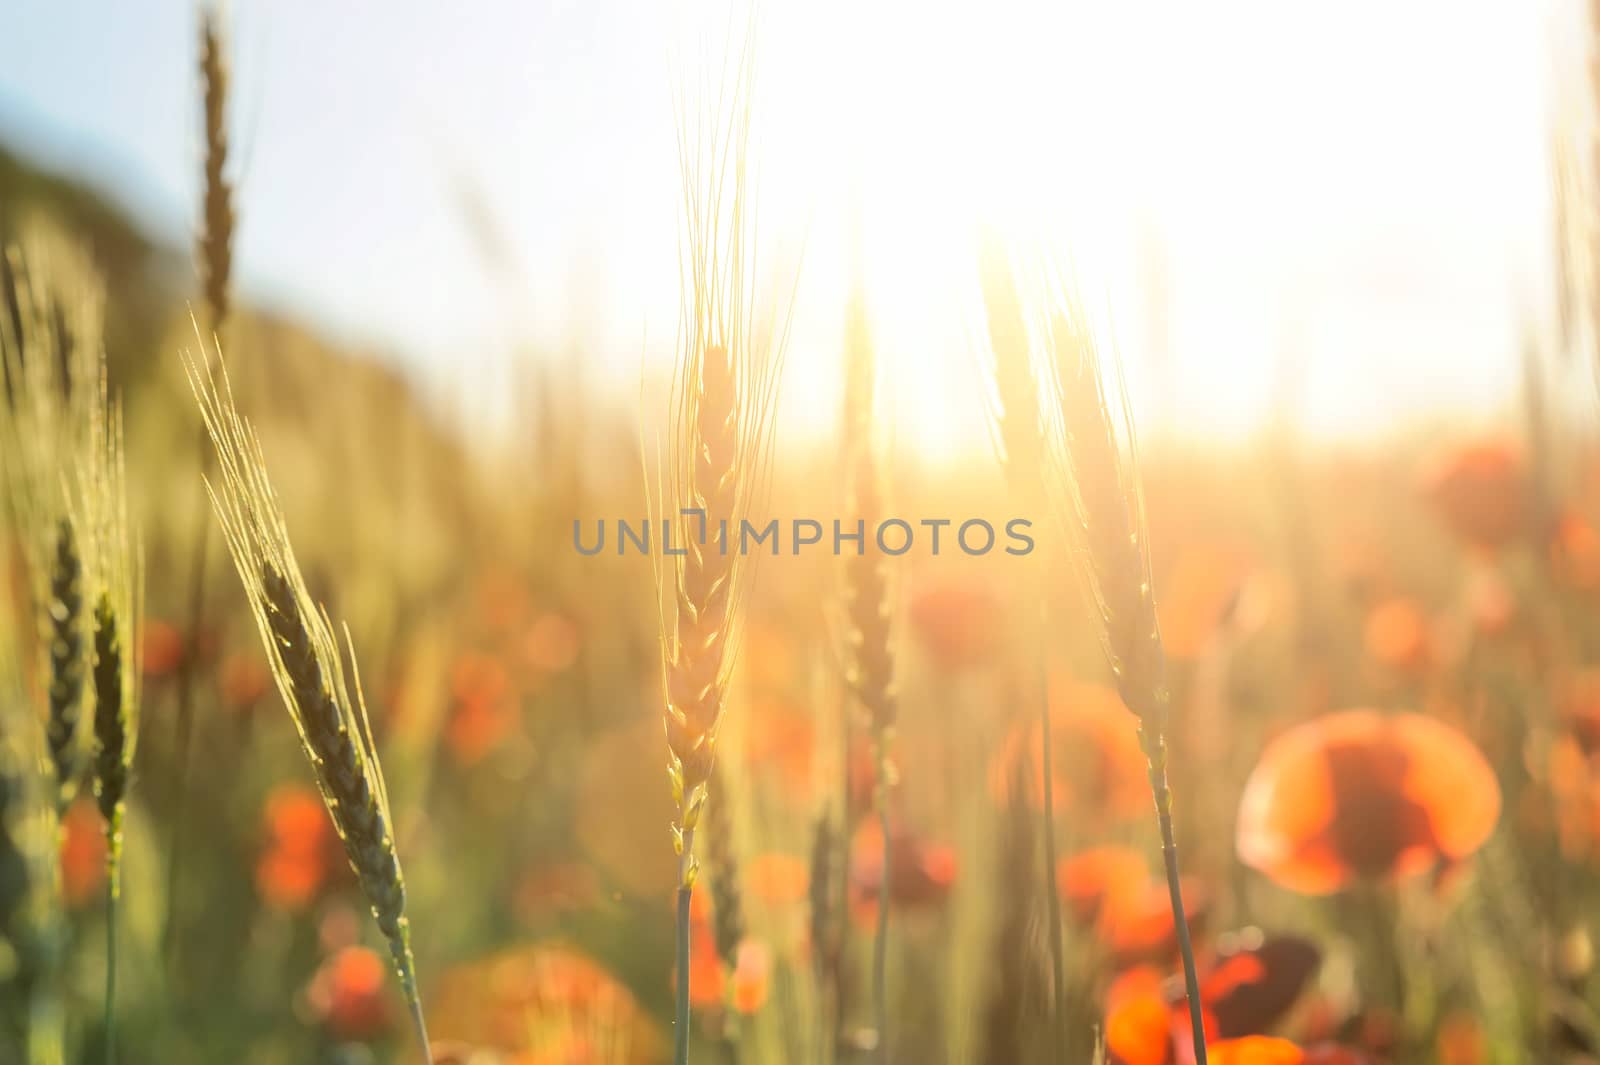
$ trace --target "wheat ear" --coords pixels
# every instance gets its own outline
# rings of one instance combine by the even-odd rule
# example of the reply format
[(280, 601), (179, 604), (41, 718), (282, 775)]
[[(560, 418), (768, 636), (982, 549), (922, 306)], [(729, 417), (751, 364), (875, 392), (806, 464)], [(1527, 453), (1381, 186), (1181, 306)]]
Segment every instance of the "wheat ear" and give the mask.
[(93, 788), (106, 831), (107, 944), (104, 1036), (107, 1063), (114, 1062), (118, 916), (120, 907), (124, 812), (138, 734), (139, 710), (137, 668), (142, 605), (142, 565), (137, 542), (129, 524), (120, 410), (109, 402), (102, 377), (101, 398), (91, 430), (91, 444), (76, 484), (77, 523), (85, 531), (87, 584), (94, 604), (91, 614), (90, 671), (93, 693)]
[(41, 635), (46, 747), (55, 780), (58, 811), (75, 796), (83, 766), (82, 719), (87, 665), (82, 532), (71, 510), (71, 476), (87, 453), (100, 381), (100, 326), (103, 295), (85, 253), (47, 228), (34, 227), (5, 255), (6, 314), (0, 322), (0, 357), (8, 389), (0, 411), (0, 451), (4, 456), (5, 490), (11, 521), (29, 568)]
[[(1116, 355), (1099, 353), (1086, 315), (1074, 298), (1062, 296), (1050, 323), (1059, 448), (1053, 450), (1063, 466), (1050, 483), (1060, 491), (1058, 512), (1073, 543), (1081, 586), (1099, 618), (1102, 647), (1124, 703), (1137, 717), (1159, 827), (1170, 902), (1181, 954), (1197, 1065), (1207, 1065), (1205, 1035), (1194, 955), (1183, 904), (1168, 774), (1166, 658), (1157, 619), (1131, 409)], [(1113, 411), (1103, 376), (1104, 365), (1114, 369), (1119, 404)]]
[[(980, 277), (985, 311), (989, 376), (992, 386), (989, 423), (1012, 498), (1029, 515), (1041, 501), (1046, 436), (1034, 359), (1035, 343), (1015, 269), (995, 235), (986, 233), (980, 251)], [(1036, 625), (1028, 648), (1036, 673), (1034, 693), (1041, 748), (1042, 792), (1041, 828), (1045, 849), (1044, 880), (1051, 973), (1051, 1029), (1055, 1055), (1059, 1060), (1067, 1046), (1063, 926), (1060, 901), (1054, 879), (1058, 856), (1054, 804), (1054, 754), (1045, 669), (1039, 641), (1047, 628), (1044, 597), (1038, 590), (1042, 584), (1024, 579), (1019, 585)]]
[[(873, 1003), (877, 1061), (889, 1061), (887, 970), (891, 868), (890, 792), (895, 782), (890, 750), (898, 712), (887, 565), (885, 559), (864, 541), (858, 554), (846, 557), (844, 592), (849, 645), (848, 683), (865, 716), (873, 750), (875, 770), (875, 805), (882, 837), (881, 872), (873, 951)], [(876, 367), (864, 300), (859, 292), (851, 302), (846, 337), (845, 427), (851, 513), (862, 522), (863, 539), (884, 515), (883, 487), (872, 435)]]
[(47, 732), (50, 757), (56, 776), (58, 810), (64, 810), (74, 797), (82, 768), (81, 723), (85, 674), (83, 592), (83, 563), (72, 521), (64, 517), (57, 521), (55, 540), (56, 546), (49, 574), (48, 631), (49, 677)]
[(731, 62), (731, 75), (711, 107), (692, 114), (681, 92), (675, 99), (681, 195), (680, 327), (669, 421), (667, 497), (678, 511), (675, 554), (668, 572), (658, 558), (657, 585), (662, 597), (661, 642), (669, 773), (675, 810), (671, 831), (678, 860), (674, 1058), (676, 1065), (688, 1062), (689, 905), (697, 870), (693, 847), (715, 765), (717, 737), (750, 574), (748, 560), (740, 549), (740, 527), (765, 483), (771, 435), (771, 413), (788, 323), (776, 336), (755, 326), (753, 298), (755, 256), (748, 157), (756, 17), (751, 13)]
[[(393, 836), (388, 796), (355, 667), (354, 651), (346, 631), (343, 654), (330, 618), (316, 603), (304, 583), (253, 427), (237, 411), (224, 367), (216, 376), (191, 360), (186, 368), (215, 450), (219, 471), (217, 482), (206, 486), (260, 632), (278, 688), (298, 732), (328, 810), (390, 950), (425, 1060), (432, 1060), (415, 975), (404, 882)], [(345, 656), (350, 659), (350, 682), (346, 681)]]
[(232, 185), (226, 173), (229, 151), (226, 110), (229, 78), (219, 16), (215, 9), (204, 7), (200, 15), (200, 64), (204, 140), (202, 221), (196, 248), (204, 298), (210, 316), (211, 332), (220, 334), (229, 311), (232, 245), (235, 222)]

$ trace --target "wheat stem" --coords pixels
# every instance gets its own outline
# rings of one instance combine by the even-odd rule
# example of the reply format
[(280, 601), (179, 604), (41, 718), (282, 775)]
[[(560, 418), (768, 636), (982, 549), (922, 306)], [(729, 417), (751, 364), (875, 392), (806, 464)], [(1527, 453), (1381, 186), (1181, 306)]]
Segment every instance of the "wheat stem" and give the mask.
[[(890, 842), (890, 817), (886, 785), (881, 785), (877, 801), (879, 826), (882, 837), (881, 874), (878, 889), (877, 909), (873, 951), (873, 992), (876, 1059), (881, 1063), (889, 1063), (890, 1057), (887, 994), (887, 964), (892, 865), (892, 854)], [(879, 779), (887, 780), (886, 757), (880, 753)]]
[[(200, 68), (204, 144), (201, 225), (197, 245), (198, 266), (213, 337), (221, 337), (228, 314), (235, 218), (232, 185), (227, 177), (228, 145), (226, 113), (229, 77), (219, 17), (213, 8), (203, 7), (200, 18)], [(205, 614), (210, 531), (209, 509), (204, 491), (198, 489), (194, 512), (186, 627), (182, 632), (188, 652), (180, 663), (177, 679), (175, 740), (177, 765), (176, 816), (166, 874), (168, 903), (163, 931), (163, 949), (174, 966), (178, 965), (179, 899), (183, 858), (186, 850), (188, 795), (191, 779), (191, 749), (193, 744), (196, 649)], [(195, 450), (202, 479), (209, 469), (206, 427), (200, 426)], [(203, 349), (202, 358), (209, 360), (208, 349)]]
[(1182, 897), (1168, 777), (1166, 654), (1160, 631), (1151, 572), (1131, 408), (1114, 354), (1104, 360), (1118, 376), (1115, 414), (1102, 373), (1102, 359), (1082, 310), (1069, 296), (1058, 309), (1050, 331), (1055, 350), (1055, 381), (1066, 475), (1055, 480), (1068, 486), (1061, 509), (1068, 534), (1075, 540), (1081, 590), (1099, 617), (1102, 648), (1124, 703), (1136, 716), (1160, 833), (1169, 898), (1183, 966), (1196, 1065), (1207, 1065), (1206, 1041), (1194, 954)]
[[(116, 1059), (115, 1046), (115, 1009), (117, 957), (117, 920), (120, 872), (116, 867), (108, 868), (106, 890), (106, 966), (103, 1027), (105, 1044), (105, 1065), (114, 1065)], [(108, 836), (114, 831), (120, 833), (120, 813), (117, 824), (108, 828)]]
[[(1054, 740), (1050, 711), (1048, 677), (1042, 655), (1035, 654), (1038, 664), (1037, 714), (1041, 738), (1042, 816), (1044, 852), (1043, 885), (1047, 908), (1047, 928), (1052, 981), (1051, 989), (1053, 1056), (1058, 1062), (1067, 1045), (1063, 924), (1060, 899), (1055, 880), (1058, 857), (1054, 813)], [(1041, 632), (1045, 630), (1045, 607), (1042, 598), (1039, 605)]]
[(674, 1065), (687, 1065), (688, 1055), (690, 1012), (690, 917), (692, 887), (680, 884), (676, 894), (675, 945), (676, 979), (674, 1025)]

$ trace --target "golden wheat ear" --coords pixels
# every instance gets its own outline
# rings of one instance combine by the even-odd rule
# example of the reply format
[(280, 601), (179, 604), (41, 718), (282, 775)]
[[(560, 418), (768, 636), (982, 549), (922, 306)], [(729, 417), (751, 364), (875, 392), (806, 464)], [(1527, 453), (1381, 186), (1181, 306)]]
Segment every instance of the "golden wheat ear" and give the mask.
[(750, 120), (755, 63), (756, 18), (752, 12), (742, 30), (729, 33), (737, 54), (708, 68), (732, 71), (727, 83), (713, 88), (714, 102), (695, 112), (682, 91), (675, 92), (681, 195), (680, 321), (662, 481), (676, 545), (684, 553), (658, 565), (665, 728), (674, 813), (670, 829), (679, 867), (676, 913), (677, 965), (674, 1054), (677, 1065), (687, 1062), (689, 1015), (688, 990), (689, 904), (698, 868), (693, 846), (710, 790), (729, 674), (735, 658), (751, 570), (741, 545), (741, 529), (767, 482), (775, 391), (788, 327), (775, 331), (755, 326), (754, 232), (749, 185)]
[[(1182, 898), (1168, 774), (1166, 657), (1158, 624), (1131, 408), (1120, 362), (1114, 352), (1102, 351), (1080, 302), (1068, 295), (1058, 302), (1050, 323), (1057, 436), (1056, 469), (1050, 487), (1055, 489), (1060, 520), (1073, 546), (1079, 583), (1097, 615), (1103, 650), (1125, 705), (1138, 717), (1140, 742), (1147, 759), (1149, 782), (1157, 815), (1172, 912), (1182, 959), (1197, 1064), (1207, 1061), (1197, 970)], [(1115, 391), (1108, 390), (1104, 370), (1111, 367)]]
[(298, 565), (254, 429), (237, 410), (221, 358), (214, 374), (191, 359), (186, 363), (190, 381), (216, 452), (218, 478), (206, 485), (261, 636), (278, 689), (295, 725), (328, 810), (381, 931), (388, 943), (425, 1060), (429, 1052), (411, 945), (405, 885), (393, 835), (387, 791), (360, 688), (348, 632), (343, 643), (350, 662), (350, 680), (332, 622), (310, 594)]
[[(1041, 386), (1041, 376), (1050, 381), (1049, 371), (1041, 371), (1043, 332), (1029, 310), (1037, 302), (1026, 295), (1014, 254), (993, 231), (984, 231), (980, 244), (979, 269), (985, 324), (982, 353), (990, 385), (989, 422), (991, 437), (1014, 504), (1031, 518), (1046, 498), (1044, 478), (1048, 428), (1041, 401), (1048, 390)], [(1051, 1034), (1056, 1058), (1065, 1054), (1070, 1034), (1067, 1030), (1066, 971), (1060, 898), (1055, 883), (1057, 856), (1054, 755), (1044, 655), (1048, 603), (1029, 560), (1019, 560), (1016, 596), (1024, 615), (1027, 636), (1026, 651), (1034, 678), (1029, 693), (1041, 738), (1040, 761), (1042, 784), (1040, 830), (1044, 845), (1043, 888), (1051, 969)]]

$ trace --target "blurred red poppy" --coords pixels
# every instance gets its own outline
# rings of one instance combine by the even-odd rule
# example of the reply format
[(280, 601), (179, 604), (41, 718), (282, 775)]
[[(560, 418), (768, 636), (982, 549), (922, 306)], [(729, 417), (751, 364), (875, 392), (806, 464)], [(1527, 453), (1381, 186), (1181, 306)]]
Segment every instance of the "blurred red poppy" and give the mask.
[(579, 862), (563, 862), (554, 864), (540, 865), (528, 871), (520, 880), (515, 891), (514, 904), (520, 919), (531, 923), (552, 915), (582, 909), (592, 904), (600, 896), (599, 878), (591, 865)]
[[(1080, 819), (1120, 820), (1144, 816), (1151, 809), (1146, 760), (1138, 739), (1138, 721), (1112, 689), (1103, 685), (1077, 683), (1064, 677), (1052, 677), (1049, 690), (1054, 804), (1058, 813), (1072, 813)], [(1041, 730), (1036, 716), (1030, 715), (1017, 723), (1002, 745), (990, 770), (990, 785), (1000, 803), (1007, 803), (1019, 778), (1027, 783), (1029, 800), (1042, 803), (1043, 781)]]
[(1085, 850), (1061, 859), (1057, 869), (1057, 888), (1067, 902), (1073, 918), (1083, 924), (1093, 923), (1119, 897), (1143, 887), (1150, 875), (1144, 856), (1138, 851), (1128, 847), (1104, 846)]
[(1566, 730), (1576, 741), (1585, 756), (1591, 757), (1600, 751), (1600, 669), (1580, 670), (1562, 684), (1558, 704), (1558, 710)]
[(712, 898), (709, 891), (697, 888), (691, 896), (690, 937), (690, 1002), (697, 1009), (717, 1009), (723, 1005), (726, 991), (726, 976), (723, 962), (717, 949)]
[(105, 878), (105, 866), (107, 851), (104, 826), (95, 801), (85, 796), (78, 799), (68, 808), (62, 820), (61, 864), (63, 893), (69, 906), (76, 908), (98, 901)]
[(974, 580), (950, 581), (925, 587), (913, 596), (907, 611), (912, 630), (925, 652), (936, 666), (951, 671), (984, 665), (992, 659), (1005, 640), (1002, 602), (988, 583)]
[(806, 861), (794, 855), (768, 851), (754, 856), (746, 863), (744, 871), (745, 885), (751, 897), (772, 906), (778, 906), (796, 903), (806, 897), (809, 883), (809, 867)]
[[(1178, 938), (1166, 881), (1147, 878), (1143, 883), (1112, 898), (1096, 923), (1097, 934), (1110, 954), (1114, 965), (1122, 966), (1143, 962), (1166, 962), (1178, 957)], [(1195, 881), (1184, 877), (1181, 882), (1185, 915), (1192, 932), (1198, 934), (1204, 924), (1209, 907), (1209, 894)]]
[(1558, 581), (1570, 588), (1584, 592), (1600, 591), (1600, 532), (1586, 517), (1576, 510), (1567, 510), (1557, 521), (1552, 531), (1549, 547), (1549, 560), (1552, 572)]
[(736, 1012), (746, 1015), (751, 1015), (758, 1012), (767, 999), (770, 989), (773, 962), (770, 951), (764, 944), (754, 939), (748, 938), (738, 946), (732, 979), (731, 1003)]
[(147, 618), (141, 638), (141, 664), (144, 675), (151, 678), (165, 677), (175, 673), (183, 661), (185, 651), (183, 637), (175, 626), (159, 618)]
[(1359, 879), (1395, 878), (1421, 872), (1471, 855), (1492, 833), (1500, 811), (1500, 790), (1492, 770), (1472, 742), (1455, 728), (1416, 713), (1386, 715), (1372, 710), (1351, 710), (1327, 715), (1291, 729), (1268, 745), (1247, 783), (1241, 803), (1236, 844), (1240, 859), (1289, 889), (1311, 894), (1332, 893)]
[(753, 771), (761, 775), (774, 774), (784, 793), (802, 801), (812, 790), (815, 747), (815, 727), (812, 715), (802, 708), (780, 699), (759, 696), (751, 704), (744, 744), (745, 754)]
[(1250, 566), (1241, 552), (1214, 545), (1200, 545), (1187, 549), (1160, 581), (1160, 605), (1159, 622), (1164, 646), (1170, 657), (1180, 660), (1192, 660), (1205, 652), (1220, 629), (1228, 620), (1238, 602)]
[[(1245, 945), (1202, 959), (1200, 988), (1205, 1029), (1212, 1060), (1275, 1061), (1271, 1054), (1306, 1053), (1281, 1040), (1266, 1039), (1264, 1034), (1281, 1021), (1305, 990), (1320, 958), (1315, 948), (1303, 940), (1283, 938), (1260, 940), (1259, 933), (1248, 933)], [(1182, 979), (1148, 965), (1129, 969), (1114, 982), (1107, 995), (1107, 1045), (1113, 1061), (1122, 1065), (1178, 1065), (1194, 1061), (1192, 1033)], [(1294, 1056), (1285, 1060), (1297, 1062), (1322, 1059)]]
[(615, 1056), (601, 1059), (619, 1065), (646, 1065), (660, 1060), (661, 1035), (627, 989), (599, 963), (571, 948), (548, 944), (515, 948), (491, 957), (445, 970), (429, 1008), (429, 1028), (442, 1043), (454, 1044), (457, 1054), (470, 1047), (505, 1055), (515, 1061), (572, 1063), (590, 1060), (572, 1053), (588, 1041), (617, 1049)]
[(269, 905), (286, 910), (299, 910), (308, 905), (325, 883), (334, 867), (337, 837), (320, 796), (312, 789), (297, 785), (281, 785), (269, 795), (264, 813), (266, 844), (256, 868), (257, 891)]
[(1528, 478), (1522, 448), (1507, 436), (1491, 436), (1460, 444), (1435, 457), (1423, 472), (1423, 491), (1452, 531), (1467, 545), (1488, 551), (1501, 548), (1528, 531), (1531, 521)]
[(219, 670), (219, 688), (224, 705), (235, 710), (244, 710), (249, 708), (265, 695), (272, 682), (271, 675), (259, 651), (232, 651), (224, 657)]
[(451, 670), (452, 707), (445, 737), (459, 765), (470, 766), (478, 762), (509, 734), (516, 723), (516, 707), (508, 672), (497, 658), (478, 652), (466, 652), (458, 657)]
[(579, 629), (571, 619), (562, 614), (553, 611), (540, 614), (529, 626), (523, 640), (523, 653), (526, 664), (536, 672), (548, 674), (558, 673), (570, 668), (577, 659), (581, 646)]
[(1207, 961), (1202, 986), (1202, 997), (1219, 1037), (1224, 1039), (1269, 1031), (1284, 1017), (1304, 993), (1321, 962), (1321, 952), (1310, 941), (1282, 935), (1263, 939), (1252, 935), (1245, 943), (1231, 946)]
[(1394, 597), (1378, 603), (1369, 613), (1364, 628), (1364, 645), (1370, 657), (1381, 666), (1405, 674), (1420, 675), (1430, 667), (1434, 658), (1434, 642), (1428, 617), (1419, 603), (1408, 597)]
[[(956, 877), (958, 867), (955, 852), (948, 846), (929, 844), (902, 828), (893, 831), (890, 840), (890, 899), (895, 911), (940, 904), (947, 898)], [(851, 913), (862, 924), (870, 924), (876, 919), (878, 895), (883, 873), (882, 834), (876, 822), (868, 821), (857, 830), (851, 844)]]
[(318, 969), (307, 991), (307, 1001), (316, 1017), (336, 1038), (351, 1040), (371, 1039), (387, 1030), (394, 1021), (395, 1014), (386, 991), (388, 962), (373, 951), (363, 947), (353, 946), (339, 950)]
[(1485, 1065), (1489, 1060), (1489, 1048), (1482, 1026), (1476, 1017), (1465, 1011), (1455, 1011), (1446, 1016), (1439, 1025), (1435, 1041), (1438, 1065)]

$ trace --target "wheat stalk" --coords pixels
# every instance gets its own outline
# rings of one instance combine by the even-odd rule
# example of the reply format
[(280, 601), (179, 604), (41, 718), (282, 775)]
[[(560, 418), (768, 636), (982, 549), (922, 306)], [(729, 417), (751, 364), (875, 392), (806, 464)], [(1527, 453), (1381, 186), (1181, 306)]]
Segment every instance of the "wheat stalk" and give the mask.
[(70, 473), (78, 468), (88, 450), (100, 382), (102, 292), (84, 252), (45, 227), (27, 229), (20, 244), (6, 250), (5, 270), (7, 314), (0, 322), (0, 359), (8, 389), (0, 414), (0, 451), (4, 454), (5, 493), (11, 520), (30, 573), (41, 638), (47, 750), (56, 784), (57, 809), (64, 809), (76, 792), (83, 762), (82, 723), (87, 662), (81, 533), (71, 510)]
[[(314, 770), (323, 799), (390, 950), (425, 1060), (431, 1060), (411, 949), (404, 881), (394, 841), (388, 796), (361, 691), (348, 630), (344, 636), (344, 654), (327, 613), (314, 601), (302, 577), (253, 426), (237, 412), (225, 367), (219, 377), (190, 360), (186, 367), (215, 451), (219, 472), (216, 485), (207, 481), (207, 489), (263, 640), (275, 680)], [(350, 658), (350, 681), (346, 681), (345, 656)]]
[(816, 1038), (817, 1059), (820, 1064), (831, 1060), (830, 1043), (836, 1048), (837, 1023), (829, 1023), (829, 1012), (838, 1012), (837, 981), (830, 979), (830, 974), (836, 972), (838, 959), (835, 955), (835, 927), (839, 917), (834, 904), (835, 865), (838, 860), (831, 813), (825, 810), (817, 816), (813, 827), (808, 874), (808, 927), (814, 982), (817, 989), (819, 1028)]
[(120, 906), (124, 811), (138, 733), (139, 713), (138, 662), (142, 607), (142, 560), (129, 522), (120, 410), (110, 403), (102, 376), (101, 397), (91, 429), (91, 444), (75, 484), (75, 521), (84, 530), (87, 584), (92, 597), (90, 674), (93, 690), (93, 784), (98, 807), (106, 826), (107, 949), (105, 1007), (105, 1044), (108, 1063), (115, 1060), (114, 1015), (117, 967), (117, 918)]
[(7, 978), (15, 990), (4, 999), (17, 1007), (13, 1022), (20, 1028), (14, 1045), (25, 1048), (24, 1059), (31, 1065), (64, 1065), (64, 1019), (58, 987), (64, 958), (65, 934), (58, 855), (59, 831), (52, 766), (42, 723), (24, 693), (22, 677), (14, 655), (16, 636), (0, 622), (0, 931), (15, 956)]
[(675, 528), (681, 555), (674, 555), (670, 570), (657, 561), (666, 733), (674, 814), (671, 830), (678, 861), (675, 1063), (684, 1065), (688, 1056), (689, 903), (697, 871), (694, 842), (715, 766), (717, 736), (751, 570), (738, 544), (740, 528), (765, 480), (771, 433), (771, 411), (788, 323), (776, 337), (756, 328), (753, 301), (754, 237), (749, 188), (749, 143), (756, 18), (751, 14), (718, 102), (692, 115), (682, 90), (675, 88), (682, 211), (681, 312), (667, 454), (667, 496), (680, 513)]
[[(890, 752), (898, 711), (887, 564), (882, 556), (865, 543), (845, 563), (844, 600), (849, 646), (848, 685), (864, 712), (872, 745), (875, 769), (875, 804), (882, 837), (882, 863), (873, 950), (873, 1001), (876, 1041), (875, 1052), (879, 1061), (889, 1061), (887, 967), (891, 868), (891, 836), (889, 794), (895, 782)], [(849, 308), (846, 334), (845, 441), (851, 514), (862, 522), (862, 531), (876, 529), (884, 510), (882, 479), (872, 439), (876, 368), (864, 298), (858, 291)]]
[[(980, 249), (980, 276), (985, 312), (989, 379), (992, 384), (989, 424), (1013, 500), (1030, 515), (1041, 501), (1046, 434), (1034, 357), (1036, 347), (1013, 266), (995, 235), (986, 232)], [(1050, 1003), (1054, 1052), (1059, 1059), (1066, 1045), (1065, 963), (1060, 901), (1054, 879), (1057, 862), (1052, 731), (1043, 658), (1037, 642), (1047, 628), (1044, 595), (1023, 593), (1038, 600), (1029, 604), (1038, 625), (1029, 648), (1038, 672), (1034, 695), (1041, 746), (1042, 800), (1041, 829), (1045, 847), (1044, 880), (1052, 983)]]
[[(1074, 558), (1082, 589), (1098, 616), (1102, 648), (1124, 702), (1138, 718), (1140, 743), (1147, 759), (1148, 777), (1157, 813), (1170, 903), (1182, 958), (1197, 1065), (1206, 1065), (1205, 1036), (1195, 961), (1182, 899), (1168, 775), (1166, 658), (1158, 623), (1131, 410), (1118, 359), (1099, 352), (1087, 317), (1069, 291), (1057, 301), (1048, 330), (1054, 358), (1050, 371), (1056, 421), (1052, 454), (1059, 464), (1049, 482), (1058, 492), (1058, 512), (1075, 548)], [(1103, 375), (1103, 366), (1112, 366), (1120, 404), (1113, 409)]]
[[(59, 1065), (65, 1054), (59, 986), (66, 932), (60, 912), (59, 813), (77, 787), (82, 760), (81, 727), (85, 672), (82, 536), (72, 510), (71, 476), (89, 449), (101, 379), (103, 291), (85, 253), (45, 225), (26, 226), (17, 244), (6, 248), (0, 270), (6, 313), (0, 316), (0, 363), (6, 388), (0, 411), (0, 455), (9, 521), (27, 567), (33, 609), (41, 636), (38, 670), (45, 706), (36, 709), (18, 692), (6, 690), (13, 714), (2, 722), (19, 752), (26, 779), (10, 802), (23, 813), (6, 829), (31, 857), (29, 917), (28, 1060), (36, 1065)], [(0, 664), (0, 680), (21, 682), (8, 653)]]
[[(232, 186), (226, 172), (229, 158), (227, 129), (228, 71), (221, 19), (215, 7), (205, 3), (199, 11), (199, 62), (204, 146), (200, 222), (196, 246), (196, 261), (213, 338), (222, 338), (230, 307), (233, 235), (236, 223)], [(185, 851), (187, 798), (194, 717), (195, 655), (184, 655), (177, 678), (175, 741), (178, 770), (176, 807), (178, 811), (167, 868), (167, 909), (163, 930), (163, 950), (175, 966), (180, 955), (177, 939), (182, 860)], [(182, 633), (186, 640), (196, 640), (204, 622), (210, 531), (209, 507), (203, 494), (197, 493), (193, 521), (186, 625)], [(206, 428), (201, 425), (196, 440), (197, 464), (202, 477), (209, 471)], [(202, 359), (209, 359), (208, 348), (202, 347)]]

